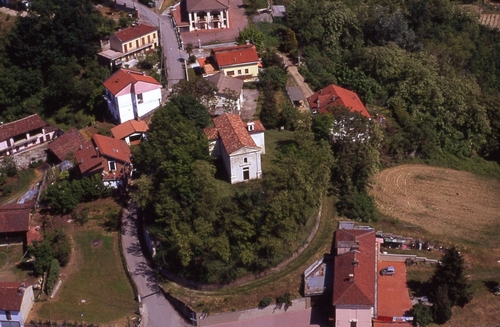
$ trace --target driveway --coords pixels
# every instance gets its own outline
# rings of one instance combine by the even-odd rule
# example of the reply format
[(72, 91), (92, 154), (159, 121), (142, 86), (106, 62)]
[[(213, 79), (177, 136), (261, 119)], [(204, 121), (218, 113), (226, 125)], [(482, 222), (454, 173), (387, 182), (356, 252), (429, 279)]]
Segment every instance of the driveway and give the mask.
[(137, 208), (132, 202), (129, 202), (123, 213), (122, 220), (122, 246), (128, 269), (137, 287), (138, 292), (142, 300), (143, 310), (142, 326), (147, 327), (184, 327), (188, 325), (185, 322), (162, 294), (157, 285), (157, 276), (144, 257), (141, 248), (138, 237)]

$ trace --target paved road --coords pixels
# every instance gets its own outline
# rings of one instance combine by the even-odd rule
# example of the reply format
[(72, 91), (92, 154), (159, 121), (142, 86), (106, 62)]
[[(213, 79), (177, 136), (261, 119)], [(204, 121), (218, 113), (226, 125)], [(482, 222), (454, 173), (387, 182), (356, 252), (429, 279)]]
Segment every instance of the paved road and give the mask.
[(188, 59), (188, 54), (180, 49), (177, 40), (170, 16), (164, 15), (159, 15), (149, 8), (134, 0), (119, 0), (118, 4), (126, 3), (127, 7), (134, 7), (138, 9), (140, 17), (140, 21), (148, 23), (158, 27), (160, 30), (161, 44), (164, 50), (164, 62), (166, 69), (168, 81), (168, 88), (169, 90), (177, 83), (181, 80), (185, 79), (185, 69), (183, 66), (184, 59)]
[(138, 229), (137, 222), (137, 211), (136, 207), (133, 203), (129, 202), (128, 207), (124, 208), (124, 213), (122, 219), (122, 245), (128, 269), (131, 273), (143, 303), (143, 319), (142, 326), (147, 327), (184, 327), (188, 325), (185, 322), (175, 310), (161, 292), (157, 286), (156, 274), (148, 264), (142, 253), (137, 233)]

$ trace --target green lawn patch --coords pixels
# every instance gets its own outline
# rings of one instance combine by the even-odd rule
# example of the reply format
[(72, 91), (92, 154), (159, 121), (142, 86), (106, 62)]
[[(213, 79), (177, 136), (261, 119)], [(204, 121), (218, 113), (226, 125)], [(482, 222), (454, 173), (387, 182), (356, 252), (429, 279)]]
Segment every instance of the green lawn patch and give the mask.
[(27, 169), (19, 171), (13, 184), (7, 183), (12, 186), (12, 192), (7, 196), (0, 198), (0, 204), (4, 204), (7, 203), (13, 199), (19, 197), (28, 191), (37, 176), (36, 171), (32, 168)]
[[(119, 253), (117, 233), (106, 233), (94, 230), (75, 231), (74, 238), (76, 248), (79, 271), (70, 276), (67, 281), (63, 282), (61, 289), (54, 300), (49, 300), (41, 306), (38, 312), (39, 319), (45, 319), (50, 316), (51, 320), (82, 321), (93, 323), (106, 323), (129, 316), (133, 316), (135, 307), (134, 296), (132, 288), (123, 269)], [(100, 245), (93, 247), (92, 245), (93, 240), (101, 240)]]

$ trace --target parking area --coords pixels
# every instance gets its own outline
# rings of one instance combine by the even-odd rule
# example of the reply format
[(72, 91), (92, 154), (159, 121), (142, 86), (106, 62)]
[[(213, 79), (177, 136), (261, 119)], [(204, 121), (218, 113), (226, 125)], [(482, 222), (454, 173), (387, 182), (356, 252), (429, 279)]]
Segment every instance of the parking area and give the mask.
[(406, 267), (404, 262), (388, 262), (384, 261), (379, 263), (379, 271), (386, 267), (393, 266), (395, 269), (395, 275), (382, 276), (379, 272), (378, 279), (378, 317), (403, 317), (407, 311), (411, 310), (412, 306), (406, 281)]

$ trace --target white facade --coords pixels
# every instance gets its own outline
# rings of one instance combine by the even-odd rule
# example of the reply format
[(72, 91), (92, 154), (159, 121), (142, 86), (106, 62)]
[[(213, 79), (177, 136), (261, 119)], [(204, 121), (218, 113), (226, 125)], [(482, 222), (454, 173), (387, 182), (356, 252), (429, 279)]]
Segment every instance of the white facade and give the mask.
[(261, 148), (244, 147), (228, 156), (224, 148), (222, 146), (222, 151), (223, 153), (222, 158), (227, 171), (231, 173), (230, 178), (231, 184), (238, 183), (253, 179), (258, 179), (262, 177), (261, 156)]
[(354, 325), (351, 323), (357, 323), (353, 326), (360, 327), (372, 327), (373, 307), (367, 306), (357, 306), (341, 305), (337, 305), (335, 312), (335, 327), (350, 327)]
[(24, 290), (23, 298), (21, 306), (20, 311), (15, 311), (11, 310), (11, 311), (0, 310), (0, 327), (24, 327), (24, 324), (33, 306), (34, 298), (33, 289), (31, 285)]
[(114, 119), (115, 119), (121, 123), (141, 117), (142, 117), (161, 106), (161, 87), (159, 87), (152, 89), (146, 86), (144, 82), (139, 82), (133, 87), (127, 88), (115, 96), (108, 90), (106, 90), (106, 97), (109, 109)]

